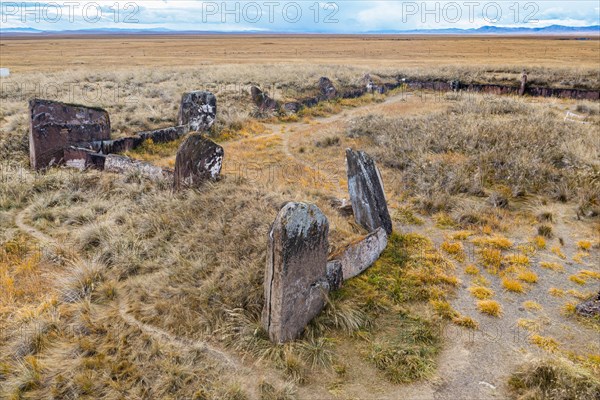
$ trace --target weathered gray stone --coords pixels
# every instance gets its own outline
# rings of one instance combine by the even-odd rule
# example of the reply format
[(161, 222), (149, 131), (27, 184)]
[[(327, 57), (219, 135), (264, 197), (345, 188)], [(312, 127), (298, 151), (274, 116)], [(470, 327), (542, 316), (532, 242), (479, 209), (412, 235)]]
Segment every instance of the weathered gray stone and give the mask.
[(332, 260), (327, 263), (327, 280), (329, 287), (329, 291), (334, 291), (339, 290), (342, 286), (344, 280), (343, 276), (343, 272), (342, 263), (340, 260)]
[(283, 105), (283, 108), (286, 112), (291, 113), (297, 113), (301, 110), (302, 106), (303, 105), (299, 102), (288, 102)]
[(93, 151), (83, 148), (73, 146), (64, 149), (64, 158), (65, 164), (69, 167), (81, 170), (92, 168), (95, 169), (104, 170), (105, 155), (99, 154)]
[(360, 241), (349, 245), (336, 259), (340, 262), (343, 273), (343, 279), (347, 280), (358, 275), (374, 264), (378, 259), (387, 246), (387, 234), (383, 228), (379, 228)]
[(178, 125), (187, 125), (191, 131), (205, 131), (210, 129), (216, 120), (217, 106), (217, 100), (214, 94), (206, 91), (196, 91), (188, 93), (184, 93), (182, 97), (178, 119)]
[(337, 97), (338, 93), (336, 89), (330, 79), (326, 77), (321, 77), (319, 81), (319, 88), (322, 96), (326, 99), (332, 99), (336, 97)]
[(184, 141), (177, 152), (174, 177), (174, 190), (180, 190), (187, 187), (197, 187), (208, 180), (216, 180), (219, 176), (222, 166), (224, 154), (223, 148), (215, 143), (199, 134), (192, 134)]
[(152, 139), (154, 143), (165, 143), (169, 142), (174, 141), (186, 135), (189, 131), (189, 125), (182, 125), (178, 126), (158, 129), (153, 131), (141, 132), (137, 135), (144, 140)]
[(251, 90), (251, 95), (253, 100), (255, 104), (259, 109), (259, 110), (263, 112), (274, 111), (279, 108), (277, 101), (271, 98), (265, 93), (261, 91), (258, 87), (252, 85)]
[(160, 167), (144, 162), (132, 159), (128, 157), (110, 154), (105, 157), (104, 169), (106, 172), (110, 172), (122, 174), (139, 174), (142, 176), (152, 180), (160, 180), (170, 175), (169, 172), (164, 170)]
[(374, 161), (369, 155), (364, 152), (347, 149), (346, 154), (349, 193), (356, 222), (371, 232), (380, 227), (384, 228), (387, 234), (392, 234), (392, 223), (387, 206), (382, 179), (379, 171)]
[(280, 211), (269, 234), (266, 271), (264, 284), (265, 294), (265, 302), (262, 315), (263, 324), (273, 342), (280, 343), (296, 339), (302, 332), (306, 326), (324, 307), (329, 286), (327, 280), (327, 266), (329, 222), (316, 205), (301, 203), (288, 203)]
[(600, 291), (595, 297), (591, 299), (576, 306), (576, 312), (581, 315), (587, 317), (600, 317)]
[(31, 167), (37, 170), (53, 165), (64, 163), (64, 149), (81, 142), (90, 142), (110, 139), (110, 119), (108, 114), (105, 110), (98, 108), (93, 108), (45, 100), (34, 99), (29, 102), (30, 122), (30, 133), (29, 138)]

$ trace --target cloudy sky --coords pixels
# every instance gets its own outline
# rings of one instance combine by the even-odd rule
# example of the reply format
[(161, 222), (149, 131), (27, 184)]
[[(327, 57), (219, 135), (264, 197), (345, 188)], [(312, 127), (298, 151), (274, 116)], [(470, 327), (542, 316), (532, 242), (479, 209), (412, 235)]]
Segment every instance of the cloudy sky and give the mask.
[(48, 31), (90, 29), (157, 29), (238, 32), (259, 31), (263, 32), (354, 33), (397, 31), (418, 29), (477, 28), (485, 26), (522, 27), (542, 27), (556, 24), (572, 26), (600, 25), (600, 8), (598, 0), (586, 1), (400, 1), (395, 0), (381, 1), (340, 0), (331, 2), (266, 0), (248, 1), (147, 0), (141, 1), (114, 0), (80, 1), (67, 0), (30, 2), (0, 0), (1, 30), (19, 28), (30, 28)]

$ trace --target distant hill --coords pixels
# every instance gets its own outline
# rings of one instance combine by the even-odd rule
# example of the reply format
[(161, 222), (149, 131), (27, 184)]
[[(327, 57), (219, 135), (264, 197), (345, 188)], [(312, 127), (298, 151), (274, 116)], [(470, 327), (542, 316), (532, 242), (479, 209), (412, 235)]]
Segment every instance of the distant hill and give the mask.
[[(380, 30), (364, 32), (362, 34), (427, 34), (438, 35), (442, 34), (457, 35), (521, 35), (525, 34), (546, 35), (600, 35), (600, 25), (580, 27), (557, 25), (553, 25), (545, 27), (510, 27), (484, 26), (479, 28), (463, 29), (454, 28), (442, 29), (387, 30)], [(64, 34), (71, 35), (114, 35), (133, 34), (137, 35), (168, 34), (242, 34), (246, 33), (280, 34), (284, 34), (287, 32), (274, 32), (262, 30), (216, 31), (207, 31), (193, 30), (181, 31), (164, 28), (140, 29), (116, 29), (112, 28), (50, 31), (45, 31), (32, 28), (0, 28), (0, 36), (40, 35)], [(304, 32), (310, 34), (327, 33), (325, 32)], [(297, 35), (302, 32), (292, 32)]]

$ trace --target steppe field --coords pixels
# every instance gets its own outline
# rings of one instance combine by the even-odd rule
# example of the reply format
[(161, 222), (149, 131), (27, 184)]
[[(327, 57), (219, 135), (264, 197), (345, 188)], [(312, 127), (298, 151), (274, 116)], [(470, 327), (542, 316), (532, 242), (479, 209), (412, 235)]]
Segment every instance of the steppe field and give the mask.
[[(259, 111), (248, 92), (254, 84), (279, 101), (292, 101), (316, 94), (319, 77), (328, 77), (339, 90), (360, 85), (366, 72), (378, 82), (416, 79), (518, 85), (524, 69), (530, 85), (600, 90), (600, 42), (597, 37), (319, 36), (148, 36), (0, 37), (0, 66), (10, 68), (11, 75), (0, 80), (0, 397), (4, 399), (257, 399), (456, 400), (523, 399), (600, 400), (600, 319), (578, 316), (574, 307), (598, 295), (600, 288), (600, 105), (597, 101), (417, 91), (401, 86), (386, 93), (325, 101), (292, 115)], [(268, 231), (282, 205), (289, 201), (314, 202), (330, 220), (330, 255), (365, 236), (367, 231), (337, 209), (335, 200), (349, 199), (344, 150), (350, 147), (373, 155), (381, 172), (394, 229), (384, 253), (373, 266), (330, 294), (325, 309), (309, 324), (298, 341), (273, 345), (261, 324)], [(182, 93), (208, 89), (218, 97), (217, 121), (206, 135), (225, 149), (222, 177), (197, 189), (174, 193), (170, 180), (149, 180), (138, 174), (115, 174), (58, 167), (35, 173), (29, 166), (29, 99), (36, 97), (103, 108), (110, 113), (113, 138), (175, 125)], [(164, 144), (148, 142), (125, 155), (171, 169), (182, 140)]]

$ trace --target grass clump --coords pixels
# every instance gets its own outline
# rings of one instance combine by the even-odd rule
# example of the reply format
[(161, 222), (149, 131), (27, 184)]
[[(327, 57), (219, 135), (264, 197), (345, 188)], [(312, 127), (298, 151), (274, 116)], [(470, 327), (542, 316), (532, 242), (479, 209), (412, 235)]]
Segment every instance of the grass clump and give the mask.
[(502, 254), (500, 250), (494, 248), (488, 247), (490, 248), (483, 248), (478, 251), (482, 264), (488, 268), (490, 272), (494, 274), (498, 273), (501, 267), (503, 258), (502, 259)]
[(491, 247), (496, 249), (505, 250), (509, 249), (513, 246), (513, 242), (507, 238), (503, 236), (496, 235), (489, 237), (481, 237), (473, 239), (472, 242), (474, 245), (482, 247)]
[(510, 254), (505, 257), (505, 261), (509, 264), (515, 266), (527, 266), (531, 263), (529, 259), (526, 255), (522, 254)]
[(474, 232), (467, 230), (460, 230), (462, 231), (457, 231), (455, 232), (450, 235), (451, 239), (456, 240), (465, 240), (474, 235)]
[(516, 280), (506, 277), (502, 279), (502, 284), (504, 288), (508, 291), (518, 293), (522, 293), (525, 291), (524, 287), (522, 283)]
[(463, 244), (460, 242), (450, 242), (446, 241), (441, 244), (442, 251), (443, 250), (455, 258), (456, 260), (461, 262), (465, 260), (465, 256)]
[(596, 279), (600, 280), (600, 272), (596, 271), (586, 270), (581, 270), (579, 273), (579, 275), (585, 279), (585, 278), (589, 278)]
[(555, 271), (563, 272), (565, 267), (560, 264), (552, 262), (540, 262), (539, 264), (541, 268), (549, 269)]
[(465, 273), (469, 274), (470, 275), (478, 275), (480, 271), (479, 270), (476, 265), (470, 264), (465, 267)]
[(548, 291), (548, 292), (551, 296), (558, 297), (562, 297), (565, 295), (565, 291), (563, 289), (555, 288), (550, 288)]
[(553, 338), (549, 337), (542, 336), (537, 334), (535, 334), (530, 337), (530, 342), (535, 345), (546, 351), (553, 352), (558, 349), (558, 343)]
[(431, 304), (434, 310), (440, 317), (444, 319), (451, 320), (458, 317), (459, 313), (450, 305), (450, 303), (444, 300), (430, 300), (430, 304)]
[(523, 307), (528, 310), (542, 310), (542, 306), (538, 303), (534, 301), (530, 300), (523, 302)]
[(580, 240), (582, 241), (578, 241), (577, 246), (580, 249), (585, 251), (589, 250), (592, 246), (592, 242), (587, 240)]
[(586, 283), (586, 279), (580, 275), (571, 275), (569, 278), (570, 281), (579, 285), (585, 285)]
[(556, 255), (562, 259), (566, 259), (566, 255), (563, 253), (562, 249), (558, 246), (554, 246), (551, 248), (551, 252)]
[(405, 318), (400, 321), (399, 332), (396, 337), (383, 341), (377, 341), (372, 344), (369, 356), (369, 360), (380, 370), (384, 373), (387, 379), (393, 383), (408, 383), (431, 376), (435, 369), (435, 358), (441, 347), (441, 338), (434, 325), (420, 318)]
[(494, 293), (491, 289), (481, 286), (473, 286), (468, 289), (472, 296), (476, 298), (481, 300), (488, 299), (492, 297), (493, 297)]
[(547, 359), (533, 361), (521, 367), (509, 377), (509, 384), (516, 399), (521, 400), (532, 399), (577, 400), (596, 399), (600, 398), (600, 379), (584, 368), (563, 359)]
[(519, 272), (517, 278), (522, 281), (528, 283), (536, 283), (538, 280), (538, 275), (533, 272), (528, 270), (524, 270), (524, 271)]
[(454, 318), (452, 322), (456, 325), (459, 326), (469, 329), (475, 330), (479, 328), (479, 323), (472, 318), (467, 316), (459, 316), (461, 317)]
[(536, 236), (533, 240), (533, 244), (534, 244), (536, 248), (541, 250), (546, 248), (546, 241), (544, 237), (540, 236)]
[(501, 305), (497, 301), (491, 300), (481, 300), (477, 302), (477, 307), (480, 312), (496, 317), (499, 317), (502, 313), (502, 309)]

